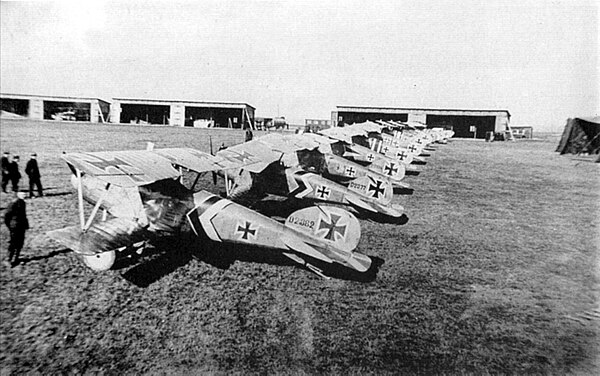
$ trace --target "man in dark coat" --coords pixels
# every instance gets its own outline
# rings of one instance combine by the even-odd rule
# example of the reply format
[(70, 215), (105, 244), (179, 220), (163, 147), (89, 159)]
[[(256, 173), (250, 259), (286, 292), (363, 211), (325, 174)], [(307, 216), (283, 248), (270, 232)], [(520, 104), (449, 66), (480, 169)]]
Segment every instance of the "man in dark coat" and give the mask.
[(13, 192), (18, 192), (18, 187), (19, 181), (21, 177), (18, 164), (19, 160), (19, 156), (15, 155), (13, 158), (12, 162), (9, 163), (8, 167), (9, 177), (12, 183), (12, 188)]
[(246, 128), (245, 137), (245, 142), (251, 141), (253, 138), (253, 134), (250, 128), (248, 127)]
[(1, 183), (2, 191), (7, 194), (6, 189), (6, 188), (10, 179), (9, 169), (10, 159), (10, 153), (8, 152), (4, 152), (2, 157), (1, 158), (1, 165), (2, 179)]
[(24, 243), (26, 229), (29, 229), (29, 224), (26, 212), (25, 193), (21, 192), (17, 192), (17, 199), (9, 205), (5, 214), (4, 221), (10, 232), (10, 238), (8, 252), (9, 250), (9, 261), (12, 267), (19, 265), (19, 255)]
[(37, 188), (39, 198), (43, 196), (43, 193), (41, 181), (41, 177), (37, 161), (37, 154), (32, 152), (31, 157), (26, 166), (25, 171), (29, 178), (29, 196), (30, 198), (34, 197), (33, 190), (35, 185)]

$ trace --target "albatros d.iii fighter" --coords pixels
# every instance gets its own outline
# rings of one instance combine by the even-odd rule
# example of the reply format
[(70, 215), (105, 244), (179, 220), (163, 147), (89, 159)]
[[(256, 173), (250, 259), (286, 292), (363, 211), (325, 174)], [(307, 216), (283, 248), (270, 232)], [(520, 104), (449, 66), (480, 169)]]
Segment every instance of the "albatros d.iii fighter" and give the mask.
[[(227, 171), (226, 178), (234, 183), (227, 193), (235, 201), (257, 201), (269, 195), (305, 200), (309, 202), (328, 204), (339, 204), (349, 206), (361, 213), (397, 218), (402, 217), (404, 210), (402, 206), (392, 202), (393, 196), (393, 187), (389, 178), (380, 174), (366, 173), (362, 176), (355, 176), (348, 181), (346, 186), (322, 176), (324, 167), (315, 166), (311, 163), (300, 163), (299, 158), (300, 151), (317, 149), (320, 144), (308, 138), (287, 137), (269, 135), (219, 151), (217, 156), (240, 160), (260, 156), (260, 163), (248, 163), (243, 168)], [(328, 163), (321, 153), (319, 159), (321, 163)]]
[[(247, 163), (256, 163), (256, 158), (229, 158), (217, 157), (190, 148), (174, 148), (151, 150), (77, 153), (64, 154), (63, 158), (73, 172), (72, 181), (78, 193), (80, 224), (48, 232), (50, 237), (76, 252), (91, 269), (100, 271), (111, 269), (118, 253), (127, 252), (134, 244), (164, 236), (190, 236), (199, 240), (250, 245), (279, 251), (289, 258), (323, 277), (327, 278), (322, 270), (313, 265), (317, 259), (321, 264), (338, 263), (356, 271), (365, 272), (370, 268), (371, 258), (354, 251), (360, 239), (360, 224), (354, 215), (340, 208), (332, 207), (309, 207), (294, 212), (282, 223), (227, 199), (214, 195), (207, 191), (195, 189), (200, 175), (207, 172), (240, 168)], [(196, 178), (193, 184), (182, 184), (184, 171)], [(84, 200), (94, 205), (89, 217), (85, 219)]]

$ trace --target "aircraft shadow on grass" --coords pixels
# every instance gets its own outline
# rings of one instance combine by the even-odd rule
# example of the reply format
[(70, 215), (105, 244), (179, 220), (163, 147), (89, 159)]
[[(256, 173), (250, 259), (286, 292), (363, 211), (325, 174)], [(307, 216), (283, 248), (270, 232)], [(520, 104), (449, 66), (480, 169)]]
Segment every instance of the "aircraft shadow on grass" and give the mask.
[(65, 192), (58, 192), (48, 193), (44, 193), (44, 197), (51, 197), (64, 196), (71, 195), (74, 193), (72, 192), (69, 191)]
[[(145, 288), (181, 267), (185, 265), (193, 259), (206, 263), (218, 269), (227, 270), (237, 261), (248, 263), (258, 263), (274, 265), (284, 267), (292, 267), (301, 269), (308, 273), (312, 273), (307, 269), (290, 260), (282, 254), (276, 251), (241, 245), (220, 243), (206, 239), (201, 242), (197, 238), (190, 242), (182, 239), (168, 241), (162, 240), (153, 244), (155, 249), (150, 252), (154, 255), (147, 260), (140, 260), (135, 257), (118, 260), (113, 269), (123, 269), (135, 265), (121, 274), (123, 278), (136, 286)], [(310, 261), (321, 270), (328, 276), (335, 279), (351, 280), (362, 282), (370, 282), (375, 280), (380, 266), (384, 263), (384, 260), (371, 255), (372, 265), (368, 271), (361, 273), (336, 263), (329, 264), (315, 260)]]
[(46, 259), (52, 258), (59, 255), (68, 253), (73, 252), (69, 249), (61, 249), (59, 250), (53, 251), (45, 255), (35, 256), (27, 258), (20, 257), (19, 260), (21, 264), (26, 264), (30, 262), (38, 261)]
[[(257, 211), (264, 215), (274, 218), (285, 219), (295, 211), (313, 205), (307, 200), (263, 200), (255, 203), (250, 206), (252, 209)], [(352, 211), (357, 218), (364, 220), (368, 220), (380, 223), (384, 223), (402, 225), (406, 224), (409, 220), (406, 214), (396, 218), (384, 215), (385, 214), (362, 211)], [(332, 206), (344, 207), (343, 205), (339, 206), (340, 205), (328, 204)]]
[(414, 191), (414, 189), (412, 188), (395, 187), (394, 189), (393, 187), (393, 193), (397, 195), (413, 195)]

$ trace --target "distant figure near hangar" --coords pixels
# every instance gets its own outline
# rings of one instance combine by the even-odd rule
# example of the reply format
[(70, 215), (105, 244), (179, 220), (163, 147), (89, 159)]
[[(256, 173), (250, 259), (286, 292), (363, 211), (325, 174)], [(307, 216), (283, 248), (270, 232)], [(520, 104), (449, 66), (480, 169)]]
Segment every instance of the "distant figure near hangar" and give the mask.
[(486, 132), (502, 132), (510, 130), (510, 114), (508, 110), (481, 110), (459, 109), (437, 109), (415, 108), (373, 107), (341, 106), (336, 106), (336, 110), (332, 111), (332, 123), (335, 127), (377, 120), (421, 123), (430, 128), (438, 128), (452, 129), (455, 133), (455, 137), (470, 138), (485, 138)]

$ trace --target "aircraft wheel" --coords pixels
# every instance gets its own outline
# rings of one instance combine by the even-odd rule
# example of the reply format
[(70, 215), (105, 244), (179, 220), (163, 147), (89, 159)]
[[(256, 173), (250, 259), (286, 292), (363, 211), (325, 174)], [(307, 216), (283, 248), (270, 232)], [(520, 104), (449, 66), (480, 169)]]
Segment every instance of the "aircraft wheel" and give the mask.
[(115, 251), (107, 251), (109, 252), (104, 252), (89, 256), (83, 255), (81, 256), (84, 263), (91, 269), (95, 271), (105, 271), (110, 269), (114, 264), (116, 257)]

